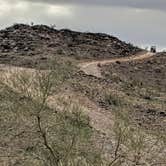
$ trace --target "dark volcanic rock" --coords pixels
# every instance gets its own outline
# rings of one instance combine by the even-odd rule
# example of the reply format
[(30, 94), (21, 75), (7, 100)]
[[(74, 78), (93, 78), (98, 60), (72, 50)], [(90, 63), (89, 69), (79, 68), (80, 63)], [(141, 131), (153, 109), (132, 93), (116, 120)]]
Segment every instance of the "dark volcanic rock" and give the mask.
[(140, 49), (132, 45), (121, 41), (117, 38), (106, 34), (98, 33), (87, 33), (77, 32), (66, 29), (56, 30), (47, 26), (43, 25), (36, 25), (32, 26), (21, 24), (17, 24), (13, 26), (0, 31), (0, 53), (8, 53), (13, 52), (26, 55), (25, 53), (30, 52), (36, 53), (36, 51), (41, 53), (51, 51), (55, 54), (60, 54), (66, 56), (72, 56), (78, 59), (82, 59), (97, 58), (95, 59), (104, 58), (108, 58), (118, 56), (125, 56), (137, 53)]

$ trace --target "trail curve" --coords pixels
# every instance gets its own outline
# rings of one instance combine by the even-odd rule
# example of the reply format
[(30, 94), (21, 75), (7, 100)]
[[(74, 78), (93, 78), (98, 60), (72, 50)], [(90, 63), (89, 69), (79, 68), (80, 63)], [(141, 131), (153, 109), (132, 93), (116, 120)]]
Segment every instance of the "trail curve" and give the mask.
[(155, 54), (154, 53), (148, 52), (144, 53), (138, 54), (140, 55), (131, 56), (127, 57), (115, 58), (104, 60), (100, 60), (87, 62), (83, 62), (78, 65), (79, 69), (85, 73), (85, 74), (94, 76), (100, 78), (102, 77), (100, 69), (100, 65), (101, 66), (113, 63), (120, 62), (127, 62), (132, 61), (143, 60), (151, 57)]

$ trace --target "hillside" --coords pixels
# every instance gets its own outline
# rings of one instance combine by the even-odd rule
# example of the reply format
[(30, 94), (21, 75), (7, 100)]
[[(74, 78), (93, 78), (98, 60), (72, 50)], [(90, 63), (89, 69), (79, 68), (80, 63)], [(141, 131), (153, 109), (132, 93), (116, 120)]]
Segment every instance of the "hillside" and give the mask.
[(92, 59), (99, 59), (116, 57), (132, 55), (142, 50), (132, 45), (121, 41), (117, 38), (106, 34), (98, 33), (84, 33), (72, 31), (67, 29), (57, 30), (44, 25), (36, 25), (32, 26), (21, 24), (17, 24), (15, 25), (0, 31), (0, 63), (11, 63), (15, 65), (19, 65), (23, 64), (29, 67), (36, 66), (35, 63), (44, 63), (53, 57), (68, 57), (79, 60)]
[(78, 79), (78, 83), (73, 86), (76, 91), (80, 91), (87, 96), (92, 100), (98, 105), (103, 108), (108, 109), (116, 109), (113, 107), (120, 107), (119, 109), (131, 110), (130, 114), (132, 122), (144, 127), (148, 130), (158, 131), (160, 130), (165, 132), (166, 108), (165, 102), (166, 100), (166, 53), (158, 53), (151, 57), (139, 60), (135, 60), (129, 59), (128, 61), (124, 61), (120, 62), (121, 58), (119, 60), (113, 61), (105, 65), (103, 65), (99, 68), (101, 71), (101, 76), (97, 77), (89, 75), (89, 76), (83, 74)]
[(129, 62), (118, 63), (118, 62), (114, 64), (103, 66), (102, 70), (103, 72), (104, 77), (108, 78), (106, 79), (111, 79), (111, 77), (113, 74), (117, 74), (122, 81), (128, 80), (133, 81), (143, 86), (151, 88), (157, 88), (161, 91), (165, 92), (166, 90), (166, 86), (165, 88), (166, 82), (166, 54), (164, 53), (159, 53), (154, 56), (144, 60), (139, 61)]
[(142, 166), (164, 166), (166, 162), (166, 85), (166, 53), (159, 53), (155, 54), (147, 52), (121, 41), (114, 37), (104, 34), (86, 33), (76, 32), (69, 30), (58, 30), (42, 25), (29, 26), (21, 24), (18, 24), (0, 31), (0, 165), (15, 166), (27, 166), (31, 165), (38, 166), (131, 166), (139, 165)]

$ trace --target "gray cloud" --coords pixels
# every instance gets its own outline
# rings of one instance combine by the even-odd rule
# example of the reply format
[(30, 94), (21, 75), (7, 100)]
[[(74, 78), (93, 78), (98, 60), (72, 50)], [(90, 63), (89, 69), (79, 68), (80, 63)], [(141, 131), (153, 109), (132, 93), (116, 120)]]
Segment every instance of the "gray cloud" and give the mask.
[(109, 5), (109, 6), (130, 7), (138, 8), (151, 9), (161, 10), (165, 11), (166, 9), (166, 0), (25, 0), (27, 1), (38, 2), (54, 4), (73, 4), (90, 5), (98, 5), (105, 6)]
[[(85, 1), (77, 0), (38, 0), (0, 0), (0, 28), (3, 28), (17, 22), (22, 23), (29, 23), (32, 21), (37, 24), (56, 24), (58, 28), (68, 28), (79, 31), (104, 32), (118, 37), (123, 40), (133, 43), (140, 46), (157, 45), (161, 48), (166, 48), (166, 40), (165, 36), (166, 30), (166, 22), (164, 21), (166, 17), (166, 12), (163, 12), (162, 5), (162, 0), (143, 0), (101, 0), (102, 1), (96, 0), (83, 0)], [(129, 4), (130, 1), (135, 2)], [(166, 7), (166, 5), (163, 5), (163, 8)], [(154, 4), (157, 2), (156, 7)], [(149, 2), (152, 5), (148, 5)]]

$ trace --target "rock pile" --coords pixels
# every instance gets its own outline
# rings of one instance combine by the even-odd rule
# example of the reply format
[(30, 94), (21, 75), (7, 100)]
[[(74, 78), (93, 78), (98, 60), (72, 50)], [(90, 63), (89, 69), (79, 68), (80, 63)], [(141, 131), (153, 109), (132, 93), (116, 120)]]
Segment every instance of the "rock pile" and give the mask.
[(12, 52), (17, 53), (33, 52), (35, 56), (35, 51), (42, 53), (48, 51), (52, 51), (57, 54), (68, 56), (73, 56), (78, 59), (87, 58), (108, 58), (118, 56), (126, 56), (130, 54), (134, 54), (141, 50), (140, 49), (132, 45), (121, 41), (117, 38), (105, 34), (99, 33), (87, 33), (77, 32), (66, 29), (57, 30), (47, 26), (43, 25), (36, 25), (32, 26), (21, 24), (17, 24), (13, 26), (0, 31), (0, 53), (8, 53)]

